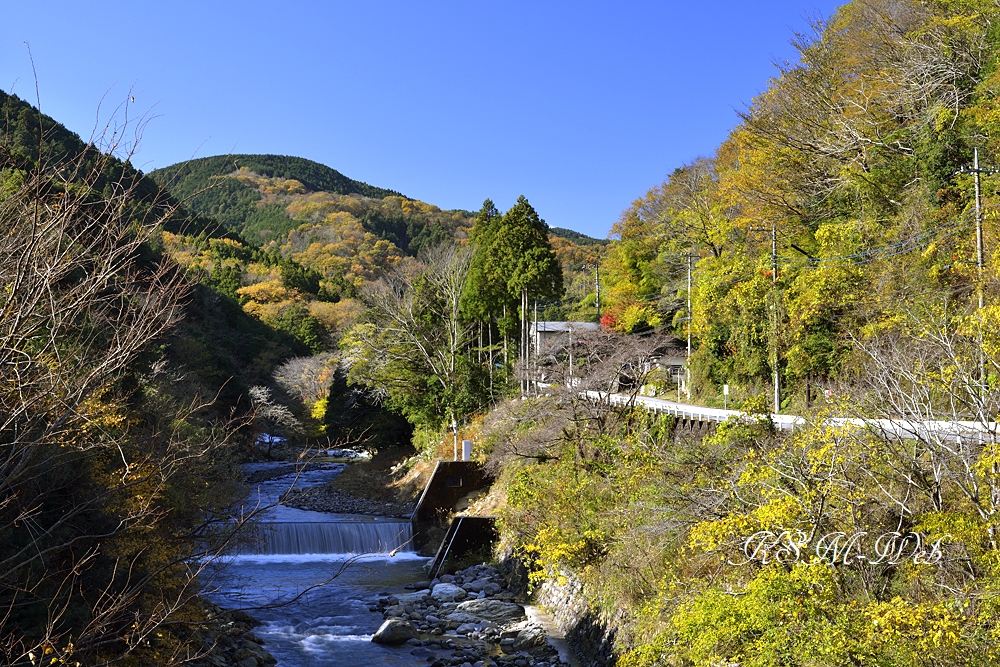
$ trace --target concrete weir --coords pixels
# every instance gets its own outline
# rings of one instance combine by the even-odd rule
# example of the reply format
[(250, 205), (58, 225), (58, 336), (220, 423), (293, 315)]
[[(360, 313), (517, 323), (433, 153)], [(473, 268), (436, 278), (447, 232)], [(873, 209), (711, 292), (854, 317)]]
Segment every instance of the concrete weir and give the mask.
[(404, 521), (354, 521), (305, 522), (275, 522), (268, 525), (262, 545), (256, 550), (263, 555), (346, 554), (381, 554), (411, 551), (410, 541), (412, 525)]

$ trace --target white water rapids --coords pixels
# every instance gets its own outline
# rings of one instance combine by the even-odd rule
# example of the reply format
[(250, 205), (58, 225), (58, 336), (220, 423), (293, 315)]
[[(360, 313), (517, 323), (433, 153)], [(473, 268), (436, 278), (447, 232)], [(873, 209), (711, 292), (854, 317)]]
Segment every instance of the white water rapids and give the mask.
[[(283, 667), (374, 666), (418, 665), (424, 663), (406, 651), (373, 644), (369, 639), (382, 622), (381, 614), (367, 609), (378, 592), (424, 578), (423, 566), (427, 559), (417, 556), (406, 543), (411, 537), (409, 521), (352, 515), (329, 514), (276, 506), (265, 512), (265, 540), (258, 553), (246, 553), (227, 559), (214, 578), (215, 591), (207, 597), (224, 608), (244, 609), (264, 623), (253, 630)], [(272, 505), (293, 483), (298, 489), (325, 483), (345, 468), (342, 464), (312, 464), (307, 473), (284, 475), (255, 485), (247, 508)], [(247, 474), (283, 466), (288, 464), (248, 464)]]

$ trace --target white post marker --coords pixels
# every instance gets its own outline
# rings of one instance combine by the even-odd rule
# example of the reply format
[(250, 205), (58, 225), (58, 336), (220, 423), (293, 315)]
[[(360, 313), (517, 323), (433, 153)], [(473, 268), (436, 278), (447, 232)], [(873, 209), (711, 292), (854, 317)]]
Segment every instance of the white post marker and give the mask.
[(723, 390), (724, 400), (724, 409), (728, 409), (728, 405), (729, 386), (728, 384), (724, 384)]

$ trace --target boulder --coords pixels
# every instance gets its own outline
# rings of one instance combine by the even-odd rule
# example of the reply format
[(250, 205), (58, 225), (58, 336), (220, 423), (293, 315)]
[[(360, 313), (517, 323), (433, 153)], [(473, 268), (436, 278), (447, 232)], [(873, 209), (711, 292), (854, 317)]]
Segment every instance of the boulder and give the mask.
[(519, 604), (492, 599), (476, 599), (463, 602), (457, 606), (456, 611), (473, 615), (496, 624), (503, 624), (518, 620), (525, 616), (524, 608)]
[(423, 604), (425, 601), (425, 597), (430, 594), (430, 590), (424, 589), (414, 592), (402, 594), (394, 597), (398, 601), (394, 604), (399, 604), (405, 606), (412, 606)]
[(463, 588), (470, 592), (477, 593), (483, 591), (486, 586), (488, 582), (480, 580), (474, 580), (476, 581), (467, 582), (463, 584)]
[(373, 636), (371, 641), (377, 643), (387, 645), (397, 645), (405, 643), (407, 640), (416, 638), (418, 634), (415, 628), (410, 622), (395, 618), (387, 619)]
[(261, 622), (242, 610), (234, 610), (226, 612), (232, 619), (234, 621), (244, 623), (250, 627), (256, 627), (262, 624)]
[(371, 458), (372, 456), (371, 452), (365, 451), (360, 451), (348, 449), (328, 449), (326, 452), (328, 457), (345, 460), (354, 461), (367, 460)]
[(472, 623), (474, 624), (479, 622), (480, 618), (472, 614), (464, 612), (456, 612), (458, 611), (445, 615), (445, 619), (449, 622), (452, 622), (460, 624)]
[(540, 626), (532, 624), (519, 632), (514, 642), (514, 650), (519, 651), (523, 650), (545, 643), (547, 635), (544, 630)]
[(535, 623), (529, 620), (524, 620), (505, 628), (501, 633), (501, 647), (508, 646), (503, 651), (508, 652), (522, 651), (544, 643), (547, 637), (545, 630)]
[(448, 583), (441, 583), (434, 586), (431, 594), (433, 598), (441, 602), (449, 602), (463, 600), (467, 597), (467, 592), (459, 586)]

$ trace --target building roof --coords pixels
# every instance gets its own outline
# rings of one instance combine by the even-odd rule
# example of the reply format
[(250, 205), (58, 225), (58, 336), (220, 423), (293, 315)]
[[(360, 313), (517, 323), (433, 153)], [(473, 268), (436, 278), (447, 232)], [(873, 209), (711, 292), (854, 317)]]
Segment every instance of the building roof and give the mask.
[[(599, 323), (587, 322), (539, 321), (537, 324), (537, 332), (542, 333), (553, 333), (573, 331), (596, 331), (601, 329)], [(532, 323), (532, 332), (536, 332), (535, 323)]]

